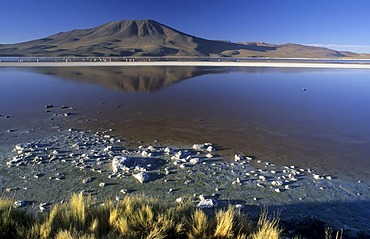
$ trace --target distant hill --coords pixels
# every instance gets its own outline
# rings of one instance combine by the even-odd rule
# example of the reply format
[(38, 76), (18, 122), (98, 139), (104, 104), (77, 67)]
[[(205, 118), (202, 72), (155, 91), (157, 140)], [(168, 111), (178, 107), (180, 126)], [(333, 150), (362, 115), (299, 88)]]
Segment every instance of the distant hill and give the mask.
[(317, 47), (298, 44), (291, 43), (283, 44), (271, 44), (260, 42), (245, 42), (240, 44), (251, 46), (255, 46), (257, 50), (258, 48), (263, 47), (267, 49), (266, 51), (258, 52), (252, 52), (243, 49), (239, 50), (239, 54), (242, 56), (270, 57), (276, 57), (287, 58), (291, 57), (318, 58), (333, 58), (348, 57), (352, 57), (356, 55), (355, 53), (334, 50), (322, 47)]
[(4, 44), (0, 45), (0, 56), (35, 57), (39, 56), (52, 57), (124, 57), (128, 56), (141, 57), (152, 57), (156, 56), (179, 57), (277, 57), (288, 58), (301, 57), (324, 58), (358, 57), (356, 53), (337, 51), (325, 48), (300, 45), (296, 44), (284, 44), (280, 45), (254, 42), (236, 43), (225, 41), (208, 40), (183, 33), (153, 20), (126, 20), (124, 21), (111, 22), (89, 29), (82, 29), (59, 33), (45, 38), (14, 44)]

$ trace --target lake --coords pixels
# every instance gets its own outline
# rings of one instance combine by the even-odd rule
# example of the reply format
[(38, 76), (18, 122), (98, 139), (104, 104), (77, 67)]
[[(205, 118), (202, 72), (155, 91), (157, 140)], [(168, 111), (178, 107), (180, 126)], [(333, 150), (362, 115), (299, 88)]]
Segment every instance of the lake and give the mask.
[[(359, 180), (365, 180), (370, 177), (370, 70), (318, 69), (304, 69), (205, 67), (143, 67), (80, 67), (0, 68), (0, 147), (4, 150), (31, 138), (44, 137), (59, 128), (74, 128), (91, 131), (112, 129), (115, 135), (136, 142), (149, 143), (156, 140), (164, 144), (177, 145), (210, 142), (216, 145), (221, 153), (232, 159), (235, 153), (241, 153), (281, 165), (296, 165)], [(51, 104), (56, 107), (66, 106), (74, 108), (69, 117), (57, 118), (56, 111), (48, 112), (44, 105)]]

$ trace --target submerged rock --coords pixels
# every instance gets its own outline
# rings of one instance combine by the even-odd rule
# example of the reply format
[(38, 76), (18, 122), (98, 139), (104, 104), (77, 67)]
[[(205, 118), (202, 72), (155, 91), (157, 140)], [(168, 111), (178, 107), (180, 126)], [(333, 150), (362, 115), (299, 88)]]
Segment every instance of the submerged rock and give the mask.
[(22, 164), (22, 160), (24, 160), (20, 157), (18, 157), (14, 156), (11, 160), (7, 161), (6, 165), (10, 167), (11, 166), (18, 166), (21, 162)]
[(188, 161), (192, 164), (196, 164), (200, 162), (201, 162), (200, 158), (192, 158)]
[(194, 144), (192, 147), (193, 149), (198, 151), (202, 151), (204, 146), (203, 144)]
[(205, 157), (209, 158), (213, 158), (213, 155), (210, 153), (209, 153), (205, 155), (207, 156)]
[(168, 154), (172, 152), (172, 149), (168, 147), (167, 146), (164, 150), (165, 153)]
[(86, 184), (92, 181), (93, 179), (90, 177), (83, 179), (82, 182), (84, 184)]
[(7, 189), (6, 187), (5, 192), (11, 192), (15, 191), (19, 189), (18, 187), (12, 187), (14, 188), (10, 187), (8, 188)]
[(215, 150), (215, 149), (211, 143), (205, 143), (203, 144), (194, 144), (192, 148), (197, 151), (206, 151), (211, 152)]
[(14, 206), (18, 208), (18, 207), (22, 207), (26, 205), (26, 202), (22, 200), (19, 200), (14, 202)]
[(113, 173), (117, 173), (121, 170), (127, 171), (134, 167), (135, 165), (135, 161), (130, 158), (125, 157), (121, 156), (115, 156), (112, 161), (112, 167)]
[(243, 158), (241, 155), (235, 154), (234, 159), (234, 161), (238, 162), (242, 160)]
[(209, 152), (215, 151), (215, 148), (211, 145), (209, 146), (208, 146), (206, 150)]
[(133, 177), (137, 179), (140, 183), (144, 183), (149, 181), (150, 179), (149, 175), (148, 174), (144, 172), (139, 172), (141, 173), (133, 174)]
[(41, 203), (40, 202), (39, 207), (40, 212), (43, 212), (49, 210), (48, 206), (50, 206), (50, 203)]
[(205, 199), (203, 198), (196, 206), (196, 207), (201, 208), (213, 208), (218, 206), (218, 202), (214, 199)]

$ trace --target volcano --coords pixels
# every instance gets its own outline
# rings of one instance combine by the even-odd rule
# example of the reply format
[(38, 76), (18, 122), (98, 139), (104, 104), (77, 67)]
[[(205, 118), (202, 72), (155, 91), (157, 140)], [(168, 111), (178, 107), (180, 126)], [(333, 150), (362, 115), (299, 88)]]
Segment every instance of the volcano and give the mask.
[(357, 56), (354, 53), (337, 51), (325, 48), (300, 45), (298, 44), (282, 44), (282, 45), (252, 42), (238, 43), (227, 41), (209, 40), (190, 35), (177, 30), (153, 20), (125, 20), (123, 21), (110, 22), (90, 29), (81, 29), (63, 32), (40, 39), (14, 44), (4, 44), (0, 45), (0, 56), (5, 57), (115, 57), (284, 57), (308, 57), (327, 58), (348, 57)]

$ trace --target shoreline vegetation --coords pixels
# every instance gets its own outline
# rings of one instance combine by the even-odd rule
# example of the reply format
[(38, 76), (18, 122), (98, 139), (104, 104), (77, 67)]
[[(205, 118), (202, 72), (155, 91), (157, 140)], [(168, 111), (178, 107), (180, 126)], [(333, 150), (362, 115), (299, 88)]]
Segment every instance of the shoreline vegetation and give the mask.
[(20, 58), (16, 57), (0, 57), (0, 67), (70, 67), (93, 66), (198, 66), (241, 67), (263, 67), (286, 68), (322, 68), (355, 69), (370, 69), (370, 63), (363, 59), (331, 59), (309, 58), (255, 58), (240, 58), (242, 59), (234, 58), (165, 58), (111, 58), (107, 57), (101, 58), (81, 58), (75, 57), (57, 58), (41, 58), (33, 57), (29, 58), (25, 57)]
[[(56, 238), (60, 239), (73, 238), (142, 238), (242, 238), (248, 239), (311, 238), (335, 239), (350, 238), (343, 235), (343, 230), (335, 231), (319, 221), (303, 221), (293, 227), (288, 225), (281, 226), (278, 213), (269, 216), (267, 209), (263, 209), (258, 218), (251, 219), (239, 208), (230, 205), (227, 209), (203, 210), (195, 207), (190, 199), (176, 203), (168, 204), (156, 199), (143, 196), (128, 196), (116, 202), (107, 200), (100, 204), (90, 196), (83, 196), (79, 194), (73, 194), (68, 202), (62, 202), (53, 206), (50, 211), (37, 214), (31, 214), (14, 206), (13, 200), (5, 199), (0, 199), (0, 238)], [(351, 238), (362, 238), (361, 235)]]

